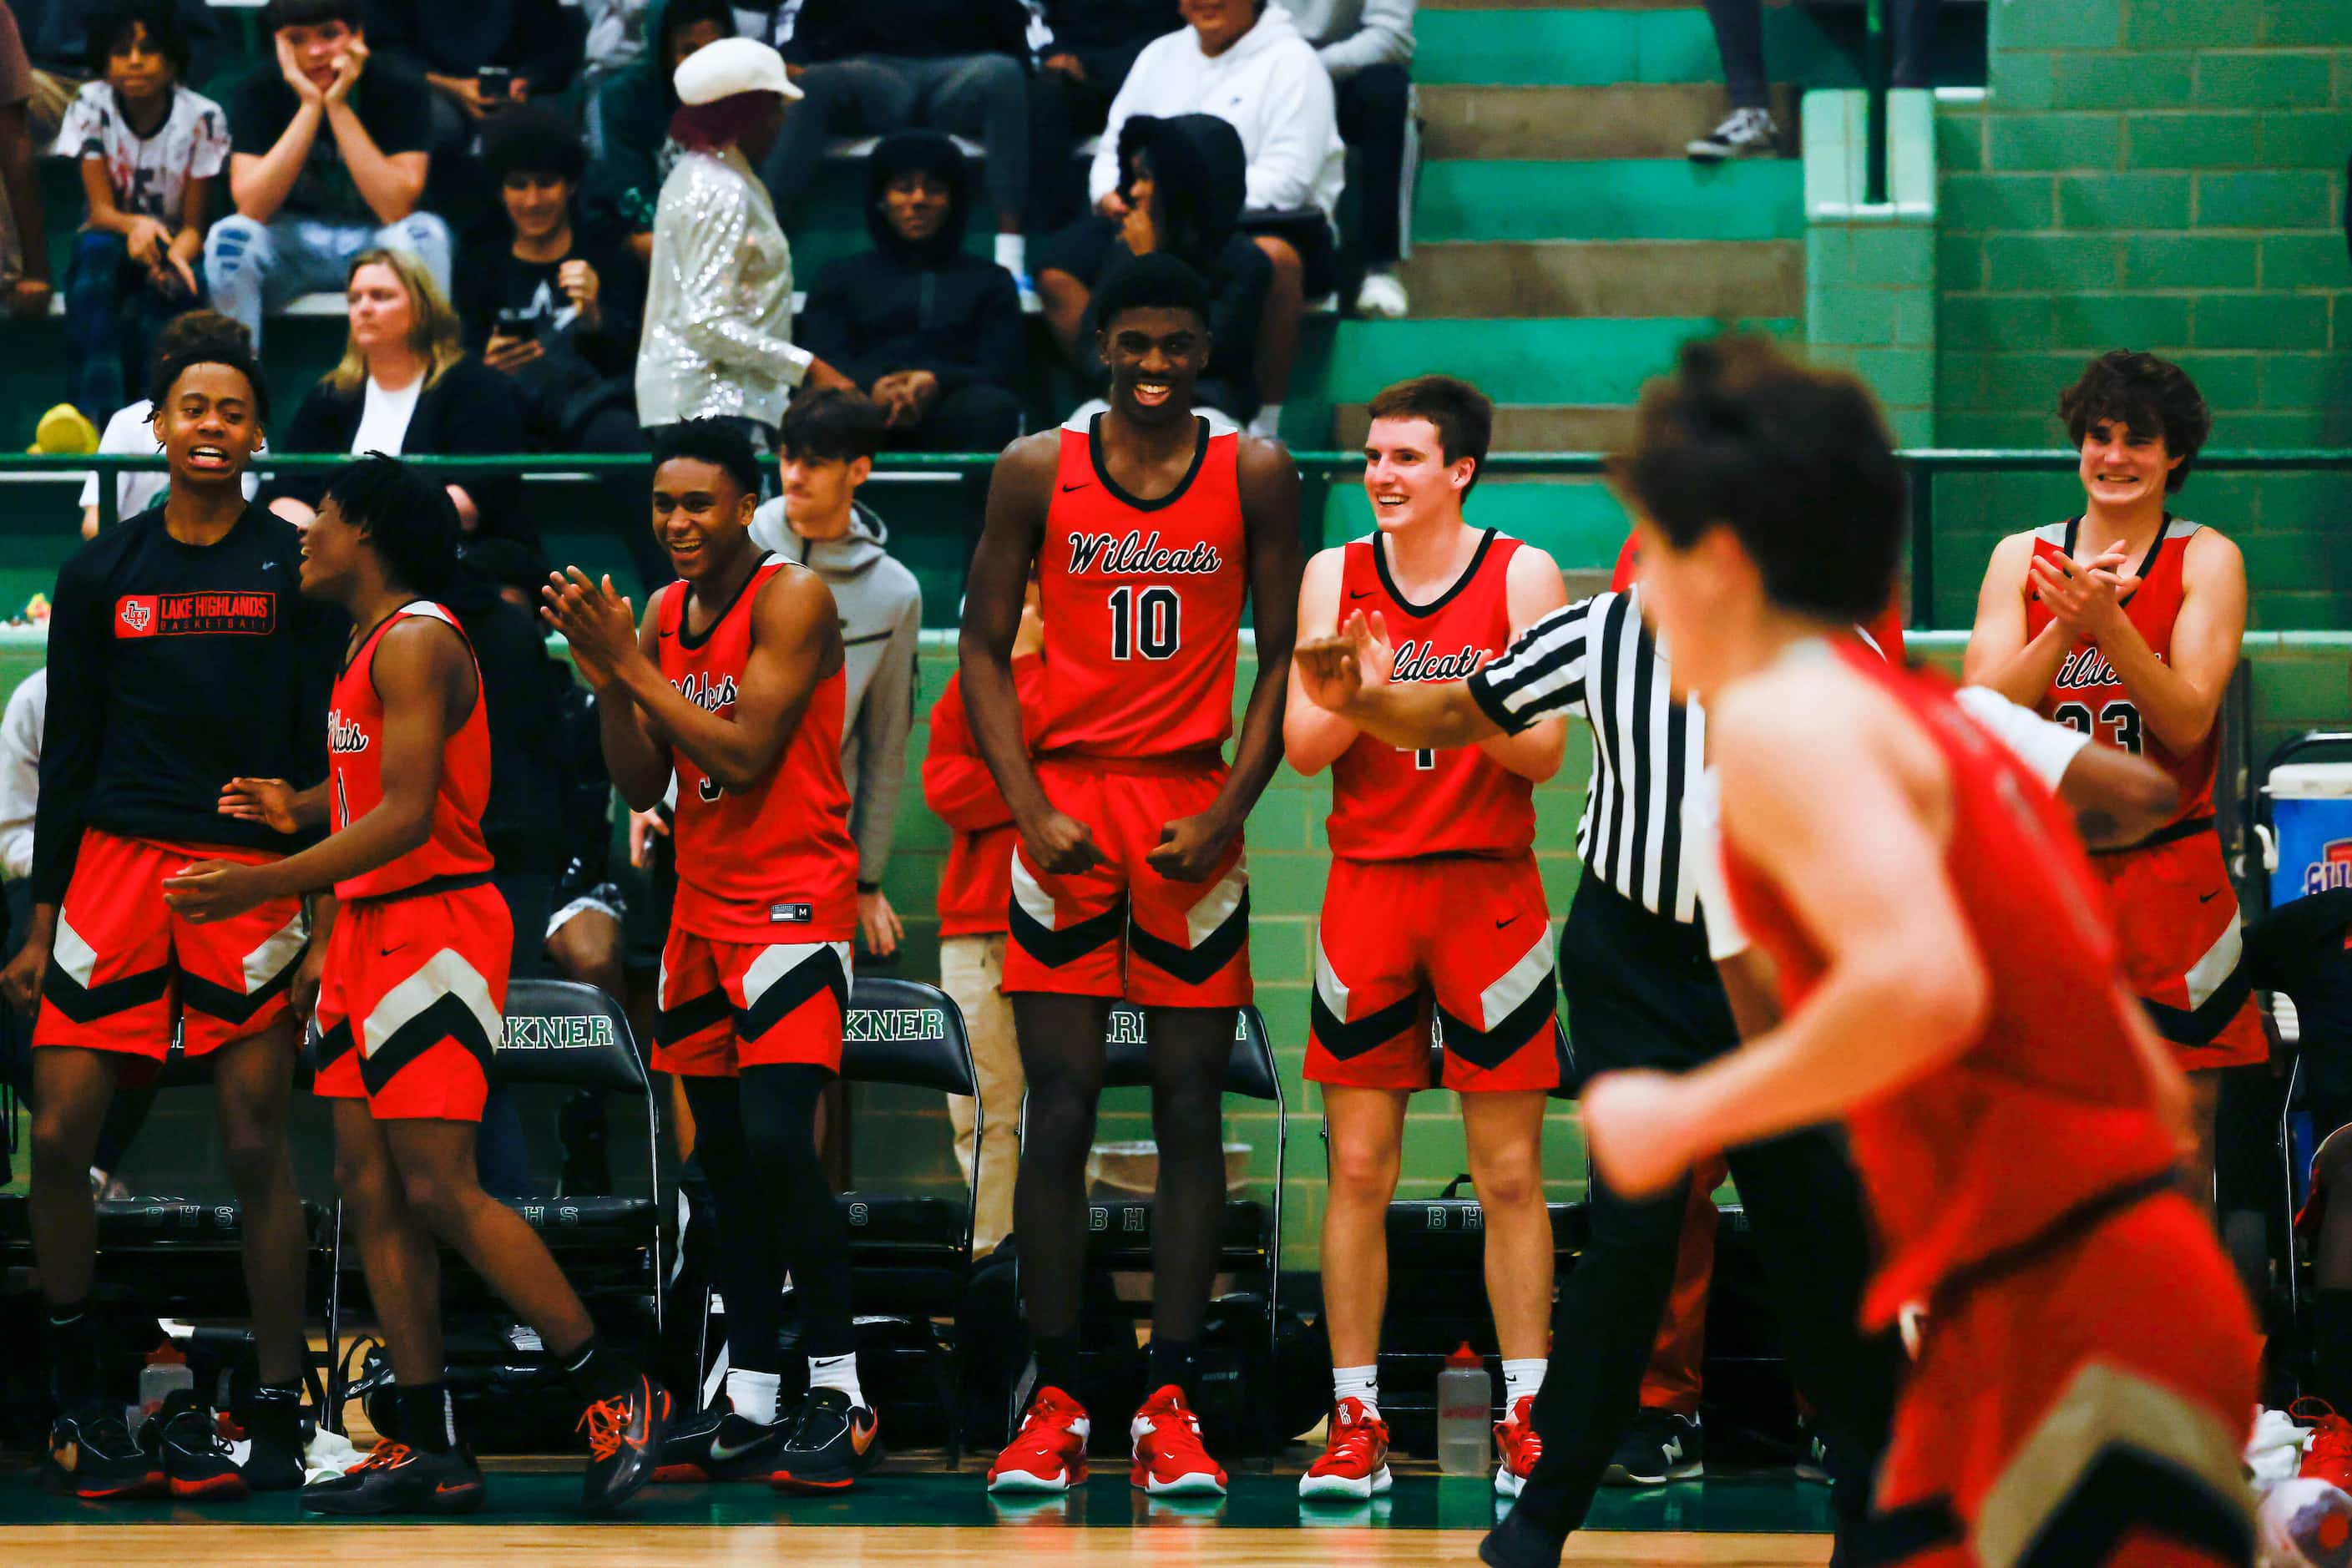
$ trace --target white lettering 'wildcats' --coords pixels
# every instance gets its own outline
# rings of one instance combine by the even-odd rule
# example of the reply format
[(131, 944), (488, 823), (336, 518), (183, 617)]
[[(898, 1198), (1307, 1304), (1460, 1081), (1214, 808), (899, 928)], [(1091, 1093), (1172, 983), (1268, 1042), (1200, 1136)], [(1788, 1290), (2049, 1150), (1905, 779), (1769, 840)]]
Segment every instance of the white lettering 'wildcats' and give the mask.
[(1223, 564), (1215, 546), (1204, 541), (1179, 549), (1161, 548), (1160, 532), (1156, 530), (1146, 539), (1139, 530), (1130, 530), (1123, 538), (1109, 533), (1069, 534), (1070, 570), (1075, 575), (1098, 571), (1107, 574), (1214, 574)]

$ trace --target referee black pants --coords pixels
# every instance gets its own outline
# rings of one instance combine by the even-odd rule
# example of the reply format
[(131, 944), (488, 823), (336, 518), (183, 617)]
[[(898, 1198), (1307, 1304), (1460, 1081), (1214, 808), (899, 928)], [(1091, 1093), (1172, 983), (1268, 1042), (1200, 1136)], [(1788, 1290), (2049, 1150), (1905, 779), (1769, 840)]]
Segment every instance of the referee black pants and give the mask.
[[(1767, 1267), (1794, 1381), (1812, 1404), (1830, 1449), (1841, 1521), (1859, 1521), (1869, 1510), (1870, 1477), (1892, 1415), (1898, 1351), (1890, 1335), (1864, 1342), (1857, 1331), (1860, 1299), (1872, 1261), (1869, 1231), (1859, 1184), (1834, 1131), (1811, 1130), (1729, 1152), (1727, 1161)], [(1562, 1531), (1580, 1526), (1622, 1435), (1637, 1412), (1641, 1383), (1671, 1290), (1685, 1203), (1685, 1187), (1638, 1202), (1618, 1194), (1595, 1174), (1589, 1188), (1590, 1240), (1557, 1301), (1549, 1366), (1532, 1414), (1543, 1454), (1517, 1505), (1537, 1523)], [(1621, 1068), (1687, 1070), (1735, 1045), (1736, 1029), (1706, 951), (1704, 930), (1649, 913), (1587, 870), (1563, 929), (1559, 967), (1578, 1079)]]

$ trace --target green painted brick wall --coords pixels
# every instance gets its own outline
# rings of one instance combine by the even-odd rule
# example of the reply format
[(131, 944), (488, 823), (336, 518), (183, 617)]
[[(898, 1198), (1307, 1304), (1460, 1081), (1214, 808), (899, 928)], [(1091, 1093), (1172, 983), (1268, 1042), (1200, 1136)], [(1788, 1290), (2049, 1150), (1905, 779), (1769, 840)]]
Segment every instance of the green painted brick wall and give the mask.
[[(2055, 397), (2091, 354), (2114, 347), (2145, 348), (2182, 362), (2215, 409), (2214, 445), (2230, 447), (2352, 447), (2352, 272), (2342, 231), (2344, 157), (2352, 150), (2352, 5), (2319, 0), (1999, 0), (1990, 9), (1989, 89), (1981, 102), (1939, 102), (1934, 138), (1940, 169), (1935, 436), (1944, 447), (2047, 447), (2063, 443)], [(2352, 624), (2352, 574), (2341, 539), (2345, 489), (2340, 475), (2195, 476), (2179, 510), (2232, 532), (2246, 547), (2256, 628), (2339, 628)], [(2066, 477), (1996, 476), (1938, 480), (1935, 625), (1968, 625), (1985, 553), (1998, 535), (2076, 510), (2080, 491)]]

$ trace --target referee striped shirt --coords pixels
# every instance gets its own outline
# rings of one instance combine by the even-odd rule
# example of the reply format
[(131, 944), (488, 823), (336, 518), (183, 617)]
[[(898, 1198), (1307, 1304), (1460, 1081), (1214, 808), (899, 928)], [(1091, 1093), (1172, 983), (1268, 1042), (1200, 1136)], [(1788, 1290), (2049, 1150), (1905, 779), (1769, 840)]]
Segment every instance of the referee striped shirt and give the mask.
[(1556, 611), (1530, 626), (1502, 657), (1470, 676), (1468, 689), (1484, 711), (1507, 732), (1516, 733), (1556, 714), (1581, 717), (1592, 730), (1593, 761), (1576, 847), (1585, 867), (1648, 911), (1687, 923), (1697, 914), (1696, 846), (1683, 832), (1685, 790), (1705, 765), (1705, 718), (1699, 705), (1675, 702), (1670, 694), (1665, 657), (1641, 620), (1637, 588), (1601, 594)]

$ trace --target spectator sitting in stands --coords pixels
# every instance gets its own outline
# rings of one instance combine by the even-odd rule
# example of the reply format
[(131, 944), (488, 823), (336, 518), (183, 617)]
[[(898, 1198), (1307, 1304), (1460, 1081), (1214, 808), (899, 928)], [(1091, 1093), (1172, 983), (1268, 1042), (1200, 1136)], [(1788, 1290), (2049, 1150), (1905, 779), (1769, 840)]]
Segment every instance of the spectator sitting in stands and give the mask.
[(1261, 406), (1248, 427), (1253, 435), (1276, 437), (1293, 364), (1305, 300), (1328, 294), (1334, 283), (1335, 245), (1331, 222), (1344, 178), (1344, 149), (1339, 135), (1330, 78), (1286, 11), (1263, 0), (1181, 0), (1187, 26), (1146, 47), (1113, 103), (1089, 175), (1089, 194), (1098, 211), (1116, 218), (1125, 216), (1119, 132), (1131, 116), (1207, 112), (1228, 120), (1239, 132), (1247, 163), (1244, 226), (1273, 265), (1273, 277), (1256, 349)]
[(230, 183), (236, 213), (215, 225), (205, 241), (206, 273), (215, 307), (244, 323), (260, 344), (263, 310), (301, 293), (334, 287), (347, 279), (353, 256), (384, 247), (414, 253), (445, 295), (448, 285), (452, 237), (442, 219), (417, 207), (429, 171), (429, 110), (422, 83), (394, 66), (371, 65), (358, 0), (268, 0), (263, 20), (274, 41), (275, 57), (243, 81), (232, 107)]
[(869, 954), (893, 956), (905, 932), (881, 886), (895, 838), (897, 802), (906, 775), (906, 751), (916, 694), (922, 596), (914, 574), (887, 552), (887, 531), (879, 516), (854, 498), (870, 473), (886, 428), (881, 409), (854, 390), (830, 389), (796, 398), (784, 418), (778, 442), (782, 494), (756, 510), (750, 531), (756, 543), (822, 574), (839, 614), (846, 662), (842, 756), (845, 779), (851, 795), (850, 831), (858, 851), (856, 900), (860, 935)]
[(377, 49), (385, 60), (394, 60), (432, 87), (433, 143), (436, 152), (461, 153), (489, 117), (508, 105), (557, 95), (572, 81), (581, 57), (581, 41), (561, 0), (372, 0), (370, 11)]
[(678, 64), (700, 47), (738, 34), (735, 16), (728, 0), (656, 0), (646, 14), (646, 36), (660, 45), (596, 89), (591, 122), (598, 127), (599, 149), (584, 177), (581, 212), (591, 226), (628, 235), (630, 247), (641, 261), (650, 262), (656, 214), (662, 187), (682, 152), (669, 130), (679, 105), (673, 79)]
[(651, 276), (635, 382), (640, 423), (648, 428), (705, 417), (730, 418), (747, 426), (756, 449), (771, 442), (792, 389), (812, 381), (818, 386), (849, 386), (846, 378), (793, 340), (791, 252), (770, 198), (749, 162), (772, 146), (789, 100), (800, 97), (775, 49), (752, 39), (731, 37), (706, 46), (683, 61), (674, 78), (681, 104), (670, 129), (684, 152), (663, 186), (656, 222)]
[(1014, 390), (1025, 352), (1017, 286), (1006, 269), (962, 249), (968, 196), (967, 163), (952, 141), (938, 132), (899, 132), (882, 141), (868, 161), (867, 226), (875, 249), (832, 262), (819, 274), (797, 322), (801, 342), (863, 387), (886, 416), (886, 446), (926, 450), (998, 452), (1019, 434), (1022, 410)]
[(1356, 312), (1363, 316), (1398, 318), (1407, 314), (1409, 298), (1394, 269), (1405, 252), (1411, 208), (1409, 172), (1418, 158), (1409, 68), (1414, 50), (1413, 21), (1417, 0), (1281, 0), (1318, 54), (1333, 81), (1337, 121), (1343, 142), (1358, 148), (1362, 157), (1360, 205), (1365, 275), (1356, 298)]
[[(407, 457), (520, 452), (525, 444), (521, 402), (506, 378), (465, 355), (457, 317), (418, 258), (407, 252), (373, 249), (353, 259), (347, 282), (350, 332), (342, 361), (308, 393), (276, 450), (297, 453), (372, 453)], [(467, 535), (520, 533), (520, 479), (511, 474), (482, 474), (446, 486)], [(268, 487), (272, 511), (306, 525), (326, 484), (322, 478), (278, 480)]]
[(1062, 229), (1085, 208), (1083, 171), (1075, 166), (1072, 153), (1077, 140), (1103, 130), (1109, 106), (1142, 48), (1152, 40), (1183, 26), (1177, 0), (1041, 0), (1045, 39), (1038, 45), (1039, 68), (1031, 84), (1030, 230), (1045, 234)]
[(648, 0), (583, 0), (582, 8), (586, 22), (582, 69), (578, 78), (589, 151), (599, 157), (605, 152), (600, 100), (604, 88), (619, 73), (636, 63), (646, 51)]
[(805, 96), (761, 167), (779, 210), (790, 213), (814, 174), (832, 136), (883, 133), (918, 124), (972, 138), (982, 143), (995, 231), (994, 259), (1026, 285), (1023, 229), (1029, 173), (1028, 18), (1021, 0), (803, 0), (789, 46), (793, 77)]
[[(572, 199), (585, 158), (577, 132), (568, 118), (550, 105), (523, 104), (502, 112), (483, 132), (481, 163), (499, 192), (507, 221), (468, 245), (459, 273), (457, 306), (467, 351), (509, 380), (522, 402), (529, 444), (535, 450), (628, 454), (646, 451), (635, 405), (634, 371), (645, 297), (644, 269), (625, 244), (585, 241), (573, 222)], [(615, 473), (599, 491), (608, 503), (608, 521), (626, 542), (640, 577), (649, 588), (672, 579), (667, 558), (646, 525), (650, 500), (644, 487)]]
[(79, 163), (88, 212), (75, 246), (65, 294), (71, 402), (91, 421), (105, 421), (127, 402), (126, 385), (152, 361), (156, 336), (169, 318), (200, 302), (197, 273), (212, 183), (227, 163), (229, 131), (219, 105), (181, 85), (190, 55), (171, 0), (111, 0), (89, 28), (91, 63), (104, 78), (84, 87), (65, 115), (58, 142)]
[[(106, 7), (94, 0), (9, 0), (1, 7), (12, 11), (36, 79), (29, 118), (36, 141), (45, 144), (58, 135), (64, 117), (83, 86), (104, 76), (104, 61), (91, 61), (93, 26), (102, 21)], [(204, 0), (172, 0), (174, 24), (189, 47), (190, 61), (178, 71), (182, 81), (208, 82), (220, 71), (228, 40), (212, 6)]]
[(1193, 395), (1196, 405), (1245, 425), (1260, 406), (1254, 354), (1274, 269), (1266, 256), (1238, 228), (1246, 170), (1239, 137), (1230, 123), (1212, 114), (1132, 116), (1121, 126), (1118, 157), (1128, 174), (1122, 218), (1089, 215), (1050, 240), (1041, 258), (1037, 281), (1045, 316), (1056, 340), (1097, 397), (1107, 395), (1108, 383), (1090, 303), (1094, 289), (1114, 268), (1134, 256), (1162, 249), (1192, 266), (1211, 290), (1211, 357)]
[[(177, 316), (158, 334), (150, 364), (158, 364), (195, 342), (224, 339), (240, 354), (250, 353), (250, 339), (242, 325), (216, 312), (199, 309)], [(153, 455), (162, 446), (152, 426), (153, 405), (143, 397), (115, 411), (108, 422), (97, 449), (102, 454)], [(114, 477), (118, 522), (162, 503), (170, 480), (167, 471), (121, 470)], [(99, 532), (99, 474), (87, 474), (79, 499), (81, 537), (89, 540)], [(249, 469), (241, 477), (246, 498), (251, 500), (258, 489), (258, 478)], [(152, 380), (152, 369), (140, 384)]]

